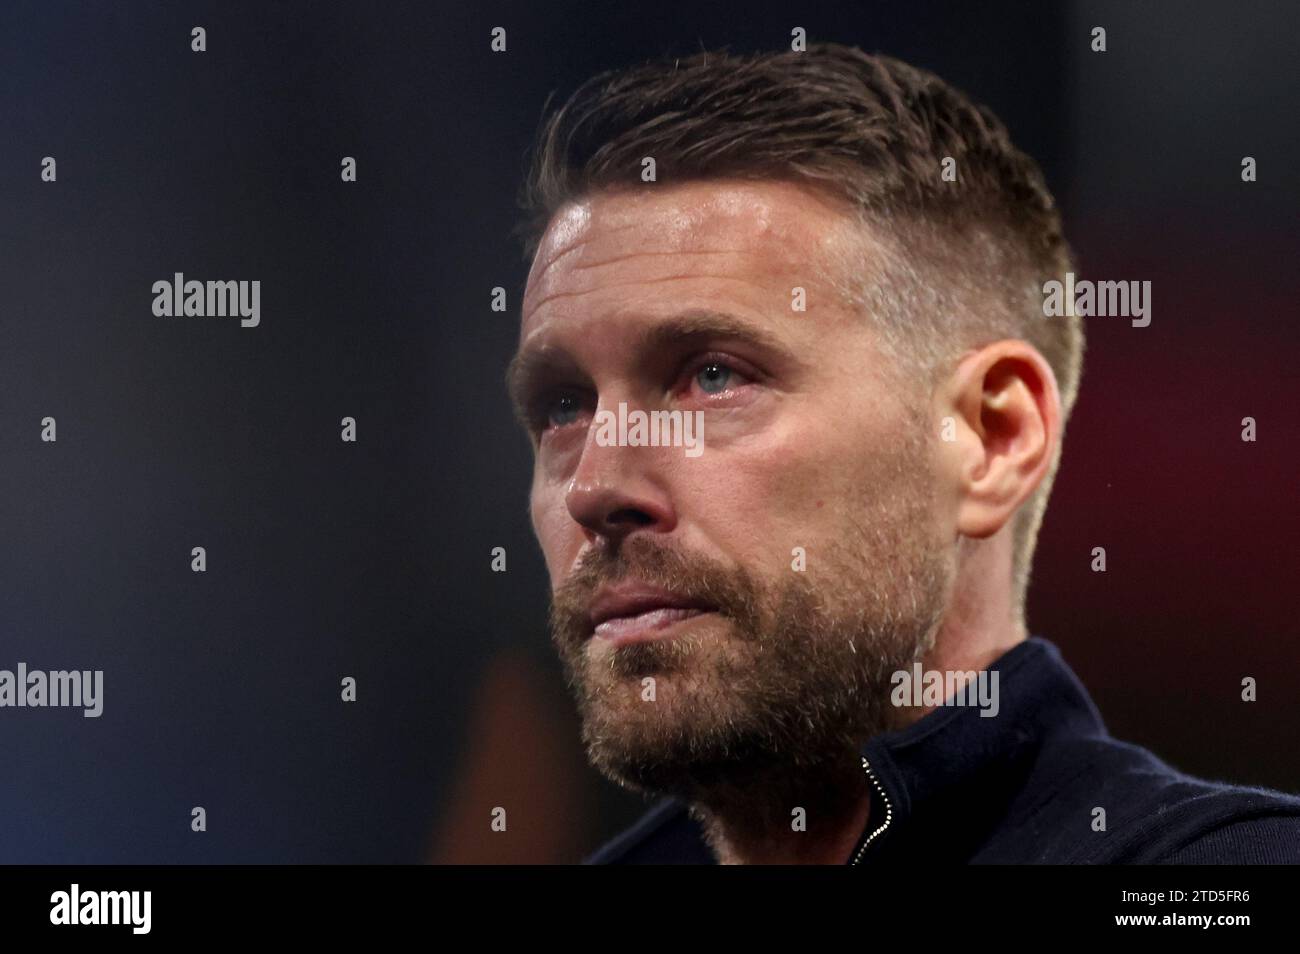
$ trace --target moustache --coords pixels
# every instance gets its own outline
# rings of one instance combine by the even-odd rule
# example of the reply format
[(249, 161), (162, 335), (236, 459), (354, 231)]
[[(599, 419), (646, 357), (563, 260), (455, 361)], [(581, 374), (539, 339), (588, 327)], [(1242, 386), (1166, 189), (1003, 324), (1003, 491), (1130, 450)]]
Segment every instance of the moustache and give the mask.
[(571, 574), (552, 595), (550, 617), (552, 631), (558, 642), (571, 647), (584, 641), (591, 631), (590, 607), (600, 587), (633, 579), (709, 605), (721, 616), (752, 627), (757, 619), (758, 591), (750, 574), (741, 567), (730, 568), (712, 560), (643, 538), (635, 538), (616, 549), (596, 548), (589, 550)]

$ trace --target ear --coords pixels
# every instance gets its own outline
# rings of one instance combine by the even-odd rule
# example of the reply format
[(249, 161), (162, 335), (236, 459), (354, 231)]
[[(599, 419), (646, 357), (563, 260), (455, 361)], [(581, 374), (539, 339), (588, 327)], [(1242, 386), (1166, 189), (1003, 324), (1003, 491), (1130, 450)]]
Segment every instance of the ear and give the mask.
[(1008, 523), (1018, 508), (1045, 478), (1059, 444), (1061, 411), (1058, 387), (1051, 367), (1034, 346), (1020, 340), (1002, 340), (964, 355), (950, 377), (936, 391), (939, 418), (952, 416), (954, 440), (939, 442), (942, 464), (955, 495), (957, 533), (974, 538), (990, 537)]

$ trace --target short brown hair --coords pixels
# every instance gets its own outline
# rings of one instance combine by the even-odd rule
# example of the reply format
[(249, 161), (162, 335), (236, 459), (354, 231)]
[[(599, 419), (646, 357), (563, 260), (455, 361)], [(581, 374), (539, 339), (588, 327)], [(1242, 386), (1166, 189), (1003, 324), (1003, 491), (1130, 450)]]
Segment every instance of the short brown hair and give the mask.
[[(1038, 349), (1053, 369), (1062, 399), (1062, 426), (1073, 407), (1082, 370), (1083, 336), (1079, 318), (1044, 318), (1043, 284), (1075, 269), (1055, 203), (1035, 162), (1014, 146), (1004, 125), (988, 110), (928, 71), (854, 48), (826, 43), (795, 51), (741, 55), (722, 51), (654, 61), (592, 77), (543, 120), (520, 201), (527, 217), (521, 225), (526, 257), (532, 257), (552, 215), (562, 206), (595, 191), (639, 186), (642, 158), (655, 157), (657, 182), (734, 178), (794, 181), (843, 200), (847, 212), (885, 239), (886, 263), (871, 272), (860, 263), (841, 263), (854, 278), (841, 292), (878, 322), (886, 349), (919, 380), (929, 384), (966, 349), (1006, 337), (1022, 338)], [(1017, 602), (1022, 609), (1037, 532), (1059, 461), (1059, 450), (1043, 482), (1014, 518), (1014, 576)], [(954, 182), (940, 175), (945, 164), (957, 174)]]

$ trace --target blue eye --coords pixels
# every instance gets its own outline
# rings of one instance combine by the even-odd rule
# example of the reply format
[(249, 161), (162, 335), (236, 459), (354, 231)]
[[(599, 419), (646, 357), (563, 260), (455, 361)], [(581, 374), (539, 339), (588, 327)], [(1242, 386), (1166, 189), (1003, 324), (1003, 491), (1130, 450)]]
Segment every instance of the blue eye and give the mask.
[(724, 364), (714, 362), (702, 366), (696, 375), (696, 381), (706, 393), (719, 393), (725, 390), (733, 374), (732, 370)]
[(580, 409), (580, 403), (578, 398), (571, 394), (562, 394), (548, 404), (546, 416), (547, 425), (561, 427), (574, 422)]

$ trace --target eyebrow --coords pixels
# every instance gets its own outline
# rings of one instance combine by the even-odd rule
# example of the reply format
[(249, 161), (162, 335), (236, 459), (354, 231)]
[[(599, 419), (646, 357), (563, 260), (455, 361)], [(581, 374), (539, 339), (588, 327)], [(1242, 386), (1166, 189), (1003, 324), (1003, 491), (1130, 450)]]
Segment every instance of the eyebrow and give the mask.
[[(635, 344), (638, 355), (691, 344), (720, 339), (743, 342), (762, 350), (785, 352), (787, 348), (777, 337), (749, 322), (724, 312), (706, 309), (693, 309), (668, 318), (649, 327), (640, 334)], [(526, 427), (528, 423), (526, 401), (529, 392), (537, 381), (551, 375), (575, 370), (576, 364), (567, 352), (541, 345), (533, 346), (524, 345), (511, 360), (506, 373), (506, 385), (516, 417)]]

